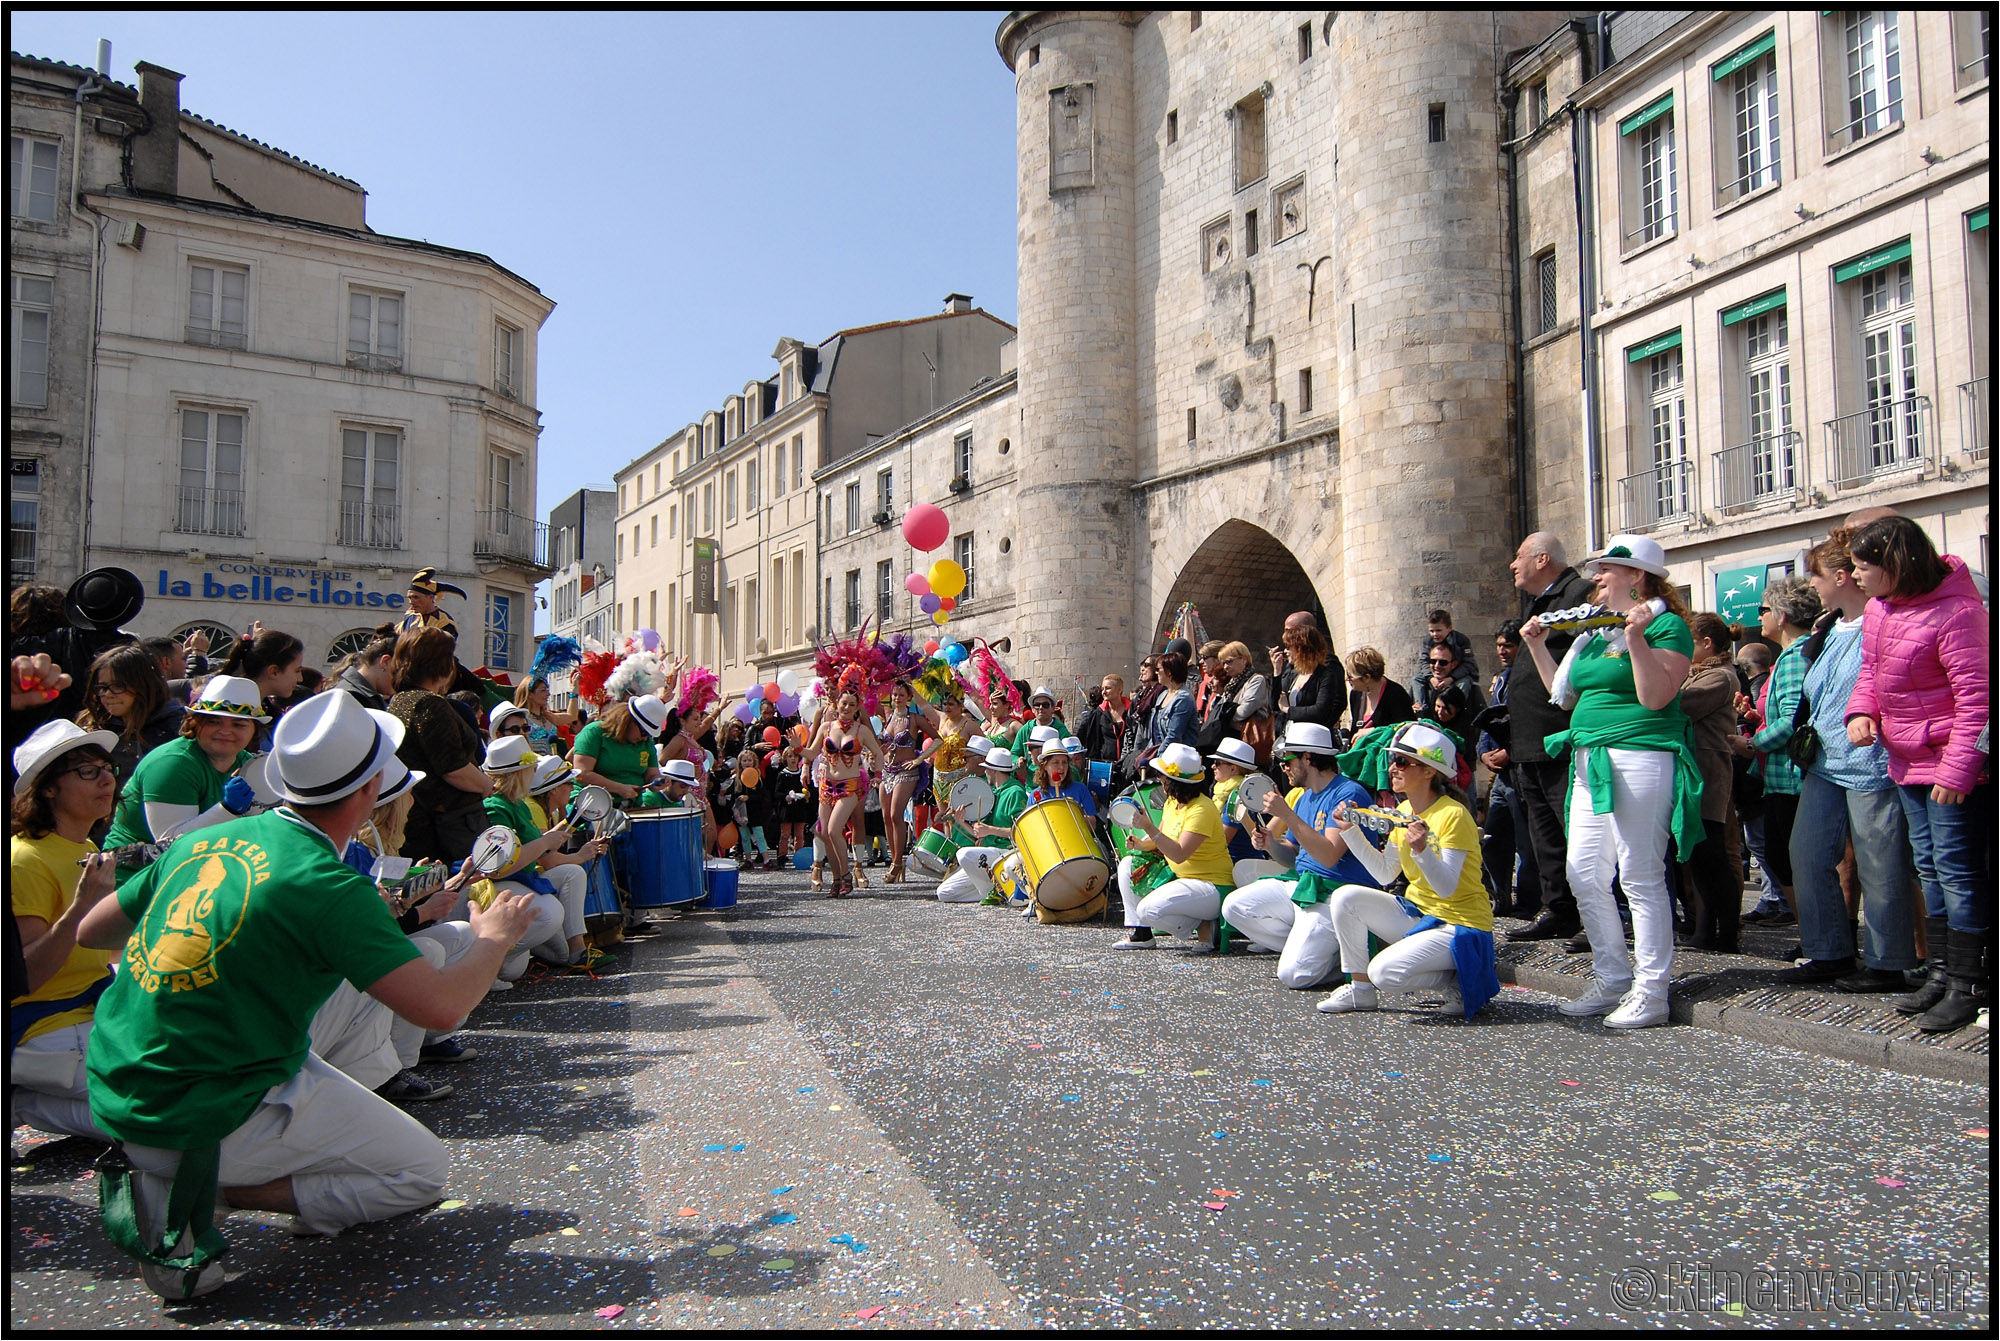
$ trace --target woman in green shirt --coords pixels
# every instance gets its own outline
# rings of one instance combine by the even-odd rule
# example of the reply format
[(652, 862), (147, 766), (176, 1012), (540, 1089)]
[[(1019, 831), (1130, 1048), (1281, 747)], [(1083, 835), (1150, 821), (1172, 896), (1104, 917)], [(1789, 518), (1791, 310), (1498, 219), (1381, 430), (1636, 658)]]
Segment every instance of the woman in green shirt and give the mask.
[(581, 729), (569, 757), (579, 785), (599, 785), (624, 802), (637, 801), (646, 788), (657, 785), (661, 777), (659, 735), (671, 722), (665, 703), (655, 696), (646, 695), (627, 701), (614, 702), (605, 708), (599, 718)]
[[(1626, 619), (1620, 628), (1591, 630), (1576, 640), (1559, 669), (1547, 649), (1548, 627), (1538, 619), (1527, 622), (1522, 635), (1553, 702), (1572, 709), (1570, 728), (1545, 739), (1552, 758), (1573, 749), (1575, 762), (1568, 806), (1568, 875), (1592, 949), (1594, 980), (1583, 996), (1559, 1007), (1569, 1017), (1605, 1015), (1611, 1028), (1645, 1027), (1666, 1022), (1674, 929), (1665, 869), (1670, 842), (1685, 861), (1702, 839), (1701, 783), (1679, 694), (1691, 661), (1693, 642), (1685, 606), (1671, 580), (1661, 545), (1645, 536), (1615, 536), (1604, 554), (1585, 567), (1595, 570), (1597, 604)], [(1628, 958), (1611, 885), (1617, 874), (1632, 912), (1634, 955)]]
[(164, 839), (167, 835), (226, 821), (248, 812), (255, 799), (249, 783), (232, 775), (253, 757), (246, 750), (261, 725), (269, 721), (254, 681), (224, 675), (211, 678), (181, 721), (180, 737), (148, 753), (138, 764), (125, 787), (104, 844), (106, 849)]
[[(584, 905), (587, 889), (586, 863), (606, 851), (608, 839), (594, 838), (573, 855), (561, 850), (572, 832), (561, 816), (544, 832), (535, 821), (527, 798), (537, 759), (523, 738), (503, 737), (488, 745), (483, 768), (497, 790), (482, 803), (490, 823), (511, 829), (521, 842), (513, 867), (493, 879), (510, 893), (519, 890), (537, 894), (538, 916), (522, 942), (536, 957), (560, 966), (592, 967), (610, 958), (587, 950)], [(560, 934), (543, 924), (544, 904), (552, 897), (560, 908)], [(534, 872), (555, 892), (550, 896), (522, 877)]]

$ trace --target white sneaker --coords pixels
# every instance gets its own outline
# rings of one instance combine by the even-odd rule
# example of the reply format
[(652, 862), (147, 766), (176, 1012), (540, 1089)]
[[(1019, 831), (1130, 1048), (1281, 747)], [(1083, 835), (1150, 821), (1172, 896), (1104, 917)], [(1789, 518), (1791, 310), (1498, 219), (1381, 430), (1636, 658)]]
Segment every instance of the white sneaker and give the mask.
[(1248, 946), (1247, 953), (1251, 955), (1272, 955), (1280, 952), (1271, 948), (1251, 941)]
[(489, 994), (512, 990), (515, 985), (511, 982), (497, 977), (487, 990)]
[(1442, 1000), (1437, 1010), (1440, 1015), (1464, 1016), (1464, 1002), (1461, 991), (1454, 987), (1442, 988)]
[(1669, 1018), (1667, 999), (1634, 992), (1604, 1020), (1606, 1027), (1621, 1029), (1652, 1027), (1667, 1023)]
[(1575, 1019), (1608, 1014), (1618, 1007), (1631, 989), (1630, 982), (1610, 984), (1598, 979), (1593, 979), (1585, 993), (1576, 999), (1561, 1003), (1558, 1007), (1561, 1014)]
[(1336, 990), (1318, 1004), (1317, 1009), (1324, 1013), (1347, 1013), (1357, 1011), (1371, 1011), (1377, 1009), (1379, 1001), (1377, 990), (1373, 983), (1351, 982)]
[(1136, 940), (1129, 937), (1121, 939), (1113, 943), (1111, 948), (1126, 950), (1157, 948), (1160, 943), (1161, 938), (1156, 935), (1142, 940)]

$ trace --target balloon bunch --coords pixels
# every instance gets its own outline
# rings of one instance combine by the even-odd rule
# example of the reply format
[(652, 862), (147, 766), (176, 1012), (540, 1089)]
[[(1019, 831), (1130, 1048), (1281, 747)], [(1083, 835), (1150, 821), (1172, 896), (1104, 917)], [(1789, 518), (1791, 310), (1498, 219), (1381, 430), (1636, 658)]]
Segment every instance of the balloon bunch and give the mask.
[[(918, 597), (920, 609), (929, 614), (934, 624), (941, 627), (948, 623), (950, 616), (966, 586), (966, 573), (960, 564), (948, 558), (940, 558), (930, 564), (926, 573), (912, 571), (905, 581), (906, 590)], [(950, 536), (949, 517), (939, 508), (930, 504), (915, 504), (904, 516), (902, 526), (904, 536), (914, 549), (926, 553), (939, 549)]]
[(790, 717), (801, 712), (802, 697), (796, 672), (789, 668), (778, 672), (770, 683), (750, 685), (732, 715), (746, 725), (755, 722), (762, 702), (770, 702), (781, 717)]

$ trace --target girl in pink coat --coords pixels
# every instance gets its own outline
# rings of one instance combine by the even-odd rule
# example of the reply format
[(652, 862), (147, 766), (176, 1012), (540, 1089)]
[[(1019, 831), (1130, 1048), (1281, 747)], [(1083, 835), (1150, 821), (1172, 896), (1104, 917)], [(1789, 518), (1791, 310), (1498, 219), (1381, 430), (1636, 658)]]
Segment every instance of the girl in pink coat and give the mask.
[(1896, 783), (1929, 916), (1948, 919), (1943, 981), (1935, 973), (1922, 994), (1935, 999), (1917, 1022), (1927, 1032), (1945, 1032), (1970, 1023), (1990, 997), (1994, 889), (1986, 851), (1993, 810), (1988, 759), (1991, 648), (1988, 618), (1963, 560), (1938, 554), (1923, 529), (1908, 517), (1892, 516), (1867, 524), (1850, 542), (1856, 582), (1870, 598), (1862, 627), (1862, 667), (1847, 709), (1848, 738), (1856, 745), (1885, 744), (1891, 779)]

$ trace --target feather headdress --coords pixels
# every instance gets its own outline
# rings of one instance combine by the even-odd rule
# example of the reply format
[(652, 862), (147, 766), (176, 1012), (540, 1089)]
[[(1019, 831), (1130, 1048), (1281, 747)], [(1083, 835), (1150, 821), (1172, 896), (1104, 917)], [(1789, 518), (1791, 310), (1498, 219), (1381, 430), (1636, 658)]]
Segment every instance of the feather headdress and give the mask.
[(605, 696), (611, 700), (624, 700), (647, 694), (656, 694), (666, 686), (667, 673), (656, 654), (649, 652), (639, 652), (622, 659), (603, 685)]
[(619, 656), (607, 651), (591, 651), (583, 655), (575, 680), (579, 696), (593, 705), (602, 706), (606, 701), (605, 685), (619, 666)]
[(1002, 701), (1006, 704), (1005, 712), (1017, 717), (1022, 716), (1026, 709), (1019, 690), (1006, 670), (984, 641), (980, 639), (975, 642), (971, 659), (973, 667), (973, 685), (992, 711), (1000, 712)]
[(720, 698), (719, 677), (707, 667), (696, 665), (683, 672), (676, 707), (678, 714), (684, 718), (702, 713)]
[(905, 676), (897, 659), (869, 627), (869, 621), (865, 621), (851, 637), (829, 643), (816, 643), (814, 672), (826, 686), (829, 697), (837, 698), (839, 693), (852, 689), (861, 697), (864, 714), (874, 714), (894, 683)]
[(547, 681), (552, 675), (578, 665), (582, 659), (582, 650), (574, 639), (549, 635), (543, 639), (527, 674), (532, 678)]
[(913, 691), (932, 705), (940, 705), (947, 693), (963, 696), (964, 690), (953, 667), (948, 662), (933, 659), (913, 681)]

